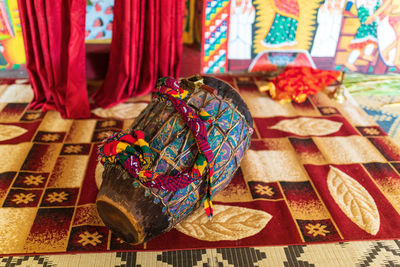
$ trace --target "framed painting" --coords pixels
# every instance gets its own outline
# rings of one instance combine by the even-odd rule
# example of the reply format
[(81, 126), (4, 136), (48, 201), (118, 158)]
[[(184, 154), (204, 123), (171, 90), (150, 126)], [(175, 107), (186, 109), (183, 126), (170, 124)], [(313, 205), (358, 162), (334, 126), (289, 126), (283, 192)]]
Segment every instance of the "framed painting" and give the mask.
[(400, 64), (400, 1), (396, 0), (246, 0), (205, 0), (204, 5), (203, 33), (202, 50), (202, 73), (211, 73), (267, 71), (281, 66), (309, 66), (320, 69), (379, 74), (391, 72), (399, 72)]
[(110, 43), (112, 36), (112, 25), (114, 12), (113, 11), (114, 4), (114, 0), (87, 0), (86, 13), (85, 38), (85, 43)]

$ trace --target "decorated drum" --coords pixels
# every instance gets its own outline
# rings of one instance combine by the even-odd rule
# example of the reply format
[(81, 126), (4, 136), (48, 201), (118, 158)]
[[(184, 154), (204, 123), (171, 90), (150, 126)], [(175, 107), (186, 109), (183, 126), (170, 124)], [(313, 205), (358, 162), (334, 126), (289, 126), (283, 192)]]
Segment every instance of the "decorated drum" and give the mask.
[[(211, 198), (227, 186), (239, 166), (244, 153), (248, 149), (252, 132), (252, 118), (247, 106), (236, 91), (229, 85), (221, 80), (211, 77), (193, 76), (174, 84), (185, 92), (179, 99), (179, 104), (169, 96), (155, 93), (152, 101), (136, 119), (124, 135), (118, 134), (105, 143), (117, 143), (127, 136), (136, 140), (142, 139), (144, 146), (147, 150), (137, 155), (140, 160), (125, 163), (129, 161), (105, 160), (104, 165), (103, 179), (96, 202), (99, 215), (105, 224), (117, 235), (127, 242), (137, 244), (144, 242), (167, 231), (186, 218), (199, 207), (207, 204), (208, 209), (212, 209)], [(175, 179), (181, 177), (190, 179), (173, 181), (173, 186), (153, 186), (153, 176)], [(209, 116), (200, 123), (204, 130), (206, 143), (199, 142), (197, 124), (189, 124), (192, 120), (196, 121), (205, 114)], [(150, 158), (145, 171), (138, 169), (132, 170), (137, 162), (145, 164), (145, 157)], [(126, 150), (126, 144), (121, 148), (117, 144), (115, 154)], [(151, 173), (147, 181), (139, 178), (140, 174)], [(209, 152), (208, 156), (201, 158), (201, 152), (205, 155)], [(124, 160), (131, 156), (125, 153)], [(209, 151), (204, 148), (208, 143)], [(197, 176), (192, 174), (200, 170)], [(188, 110), (193, 113), (186, 114)]]

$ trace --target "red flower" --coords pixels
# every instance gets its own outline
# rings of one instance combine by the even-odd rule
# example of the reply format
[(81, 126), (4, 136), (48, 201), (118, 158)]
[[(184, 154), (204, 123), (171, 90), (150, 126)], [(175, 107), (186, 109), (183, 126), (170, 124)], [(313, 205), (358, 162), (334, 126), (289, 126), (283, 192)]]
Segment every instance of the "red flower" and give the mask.
[(305, 101), (308, 95), (313, 95), (337, 81), (341, 74), (341, 72), (335, 71), (327, 71), (315, 69), (307, 67), (287, 67), (284, 72), (283, 72), (270, 81), (273, 85), (273, 89), (268, 90), (272, 98), (276, 100), (285, 102), (294, 100), (295, 102), (300, 103)]

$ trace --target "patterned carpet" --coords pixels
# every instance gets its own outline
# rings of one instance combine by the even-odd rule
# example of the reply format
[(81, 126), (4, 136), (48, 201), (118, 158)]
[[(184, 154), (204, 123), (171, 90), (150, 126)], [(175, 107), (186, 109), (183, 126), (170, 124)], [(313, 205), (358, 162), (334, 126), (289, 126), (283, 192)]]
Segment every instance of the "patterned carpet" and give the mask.
[[(265, 151), (262, 155), (276, 159), (280, 157), (273, 153), (278, 152), (282, 157), (293, 156), (293, 152), (288, 154), (285, 146), (292, 144), (304, 167), (313, 164), (333, 164), (340, 169), (340, 165), (352, 159), (352, 163), (363, 164), (364, 168), (368, 169), (368, 163), (377, 159), (385, 166), (396, 166), (398, 154), (395, 150), (377, 157), (382, 151), (381, 143), (372, 141), (387, 139), (376, 123), (359, 108), (349, 104), (342, 105), (332, 102), (321, 94), (313, 97), (303, 105), (290, 105), (282, 106), (259, 95), (250, 90), (254, 83), (245, 79), (235, 79), (229, 81), (242, 90), (243, 96), (248, 103), (252, 103), (250, 107), (253, 116), (259, 119), (261, 114), (265, 114), (264, 108), (268, 105), (270, 114), (260, 122), (256, 120), (257, 132), (253, 148), (255, 155), (260, 151)], [(186, 235), (191, 237), (182, 240), (189, 240), (181, 246), (179, 251), (133, 252), (113, 252), (60, 255), (14, 256), (0, 257), (0, 267), (5, 266), (400, 266), (400, 242), (396, 240), (347, 242), (324, 244), (307, 244), (296, 246), (278, 246), (239, 248), (239, 246), (249, 246), (246, 236), (226, 244), (226, 248), (201, 249), (185, 250), (185, 247), (198, 247), (202, 244), (209, 244), (204, 241), (198, 241), (199, 237), (189, 232), (183, 232), (176, 236)], [(25, 81), (19, 81), (15, 85), (0, 84), (0, 101), (1, 111), (0, 115), (3, 125), (12, 125), (22, 128), (28, 124), (35, 129), (31, 135), (24, 132), (11, 137), (4, 134), (3, 144), (9, 140), (16, 144), (28, 140), (37, 146), (49, 146), (55, 142), (55, 146), (59, 146), (60, 157), (56, 160), (51, 160), (52, 167), (56, 166), (51, 176), (44, 175), (47, 184), (44, 191), (42, 187), (32, 186), (37, 180), (29, 180), (30, 186), (23, 180), (20, 174), (11, 179), (13, 186), (1, 195), (3, 209), (9, 205), (14, 205), (18, 202), (22, 205), (33, 205), (41, 210), (56, 210), (59, 205), (54, 205), (58, 200), (66, 198), (68, 204), (64, 210), (71, 206), (72, 202), (78, 202), (78, 207), (87, 207), (86, 203), (80, 202), (84, 199), (89, 200), (92, 196), (73, 198), (67, 198), (65, 194), (75, 196), (73, 190), (61, 186), (64, 180), (54, 175), (63, 163), (60, 158), (66, 159), (68, 154), (78, 154), (73, 157), (89, 157), (92, 153), (90, 147), (86, 147), (86, 143), (95, 143), (101, 140), (104, 130), (125, 128), (131, 124), (132, 120), (145, 105), (149, 98), (140, 99), (120, 105), (108, 110), (99, 109), (94, 111), (94, 118), (82, 126), (75, 122), (67, 122), (58, 118), (56, 114), (52, 112), (45, 114), (39, 112), (26, 110), (26, 103), (30, 101), (32, 94)], [(257, 185), (270, 186), (273, 192), (278, 188), (280, 193), (285, 199), (272, 199), (276, 202), (280, 201), (289, 207), (293, 217), (297, 218), (297, 222), (283, 225), (294, 229), (303, 225), (298, 221), (305, 217), (300, 207), (307, 213), (307, 207), (296, 205), (296, 198), (291, 206), (288, 192), (282, 185), (295, 182), (298, 184), (304, 181), (294, 180), (280, 182), (258, 178), (254, 173), (249, 162), (254, 161), (250, 156), (246, 165), (246, 159), (242, 168), (243, 176), (241, 181), (227, 188), (226, 192), (219, 195), (215, 202), (222, 206), (246, 199), (247, 203), (259, 203), (262, 196), (264, 209), (274, 218), (278, 217), (266, 203), (271, 194), (270, 190), (266, 191), (255, 189)], [(393, 230), (389, 220), (383, 218), (374, 224), (366, 224), (359, 220), (348, 212), (343, 211), (344, 218), (336, 218), (334, 213), (331, 218), (324, 217), (324, 212), (320, 213), (316, 212), (311, 216), (314, 224), (319, 223), (323, 220), (333, 222), (333, 228), (323, 228), (316, 232), (307, 227), (305, 231), (299, 230), (293, 240), (299, 238), (309, 242), (320, 242), (334, 230), (340, 230), (346, 239), (352, 239), (346, 236), (346, 221), (351, 221), (357, 226), (352, 225), (349, 231), (355, 231), (359, 228), (363, 229), (359, 235), (358, 239), (369, 238), (379, 239), (385, 237), (398, 236)], [(349, 129), (351, 134), (368, 140), (374, 144), (365, 143), (374, 153), (363, 153), (354, 154), (352, 158), (345, 155), (340, 156), (340, 151), (336, 153), (327, 153), (320, 145), (331, 135), (347, 136)], [(307, 117), (311, 116), (325, 119), (329, 123), (320, 128), (318, 133), (302, 132), (305, 128), (298, 128), (294, 134), (292, 127), (288, 134), (285, 124), (279, 124), (286, 117), (296, 117), (295, 113)], [(19, 174), (30, 171), (38, 166), (34, 161), (35, 156), (32, 150), (25, 150), (18, 156), (12, 156), (17, 159), (11, 164), (9, 159), (2, 161), (2, 172), (12, 165), (16, 162), (20, 162), (17, 172), (21, 167)], [(75, 214), (85, 214), (86, 209), (82, 209), (82, 213), (75, 212), (73, 225), (77, 229), (88, 224), (98, 225), (96, 229), (102, 229), (93, 213), (89, 212), (90, 216), (79, 217)], [(41, 197), (41, 202), (19, 200), (12, 195), (10, 190), (16, 190), (16, 194), (23, 193), (21, 187), (32, 193), (39, 190), (47, 197)], [(255, 236), (262, 235), (265, 240), (263, 244), (276, 244), (280, 235), (276, 236), (265, 226), (256, 226)], [(4, 245), (10, 242), (25, 249), (24, 240), (15, 240), (15, 236), (5, 242), (5, 236), (14, 230), (7, 229), (0, 236), (0, 251), (11, 253)], [(285, 166), (278, 162), (271, 162), (279, 166), (266, 169), (262, 164), (256, 167), (267, 176), (270, 169), (275, 170), (274, 176), (290, 174), (285, 178), (296, 177), (293, 173), (279, 171)], [(318, 150), (312, 151), (303, 148), (301, 140), (313, 140), (317, 145)], [(40, 227), (27, 229), (28, 242), (39, 244), (34, 240), (35, 232), (40, 233)], [(261, 130), (266, 124), (275, 127), (275, 136), (264, 136), (267, 132)], [(351, 128), (343, 128), (339, 131), (335, 128), (339, 114), (348, 119), (350, 124), (340, 119), (339, 123)], [(393, 192), (386, 191), (390, 203), (396, 202), (397, 191)], [(41, 168), (48, 169), (48, 156), (34, 173), (40, 172), (45, 173)], [(238, 194), (243, 184), (255, 190), (242, 194)], [(45, 249), (41, 252), (57, 252), (57, 249), (49, 250), (52, 244), (42, 245)], [(325, 205), (338, 200), (334, 198), (312, 205)], [(66, 141), (64, 145), (57, 143), (54, 134)], [(358, 180), (356, 188), (367, 187), (364, 181)], [(378, 184), (383, 180), (378, 177), (374, 177), (374, 171), (368, 171)], [(82, 129), (89, 125), (93, 131), (89, 133), (82, 133)], [(263, 149), (259, 150), (257, 143), (263, 140)], [(89, 248), (94, 238), (89, 238), (86, 243)], [(269, 218), (265, 225), (271, 225), (274, 219)], [(280, 141), (282, 139), (288, 140), (292, 143), (285, 144)], [(154, 242), (153, 249), (160, 250), (160, 245), (157, 249), (157, 242)], [(382, 182), (379, 188), (385, 192), (385, 187)], [(314, 170), (306, 168), (311, 177)], [(72, 146), (78, 144), (82, 146), (79, 150)], [(152, 242), (148, 242), (147, 249), (152, 248)], [(397, 221), (395, 212), (392, 218), (393, 222)], [(68, 235), (64, 241), (63, 246), (68, 243)], [(378, 210), (382, 207), (382, 203), (377, 203)], [(83, 222), (77, 223), (77, 219), (82, 218)], [(380, 234), (378, 229), (387, 229)], [(349, 124), (359, 126), (352, 129)], [(278, 118), (273, 121), (268, 121), (273, 117)], [(340, 145), (353, 145), (350, 143), (344, 143)], [(386, 203), (388, 199), (379, 199)], [(67, 131), (60, 131), (64, 127)], [(14, 127), (12, 135), (16, 132)], [(281, 231), (284, 236), (288, 234)], [(30, 156), (25, 156), (30, 151)], [(345, 167), (344, 172), (349, 171)], [(37, 220), (39, 226), (41, 220)], [(83, 252), (82, 249), (75, 252)], [(64, 194), (59, 190), (61, 187)], [(282, 243), (288, 242), (283, 239)], [(3, 177), (3, 181), (8, 180)], [(221, 247), (221, 243), (216, 244)], [(270, 156), (269, 151), (273, 152)]]

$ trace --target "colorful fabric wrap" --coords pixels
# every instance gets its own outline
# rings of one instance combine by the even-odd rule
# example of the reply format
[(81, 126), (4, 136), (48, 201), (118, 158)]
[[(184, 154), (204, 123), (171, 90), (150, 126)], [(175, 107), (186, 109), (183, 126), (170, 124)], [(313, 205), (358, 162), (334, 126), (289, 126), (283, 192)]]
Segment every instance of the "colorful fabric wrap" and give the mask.
[(208, 169), (206, 181), (206, 194), (204, 204), (206, 214), (210, 217), (213, 215), (213, 211), (211, 199), (211, 189), (214, 163), (213, 160), (214, 156), (208, 142), (207, 130), (203, 121), (209, 120), (210, 116), (207, 112), (201, 111), (198, 116), (186, 103), (183, 99), (187, 96), (188, 91), (182, 89), (176, 80), (169, 77), (159, 79), (159, 81), (154, 96), (161, 101), (171, 101), (174, 107), (182, 117), (186, 125), (194, 135), (199, 151), (198, 155), (192, 168), (188, 170), (179, 171), (176, 175), (164, 175), (158, 174), (149, 170), (153, 165), (155, 157), (145, 139), (144, 133), (140, 131), (136, 131), (132, 134), (122, 133), (117, 133), (108, 138), (99, 149), (99, 153), (102, 163), (121, 164), (133, 177), (138, 178), (141, 183), (148, 187), (160, 189), (166, 191), (176, 191), (187, 186), (196, 180), (202, 178), (205, 171)]

